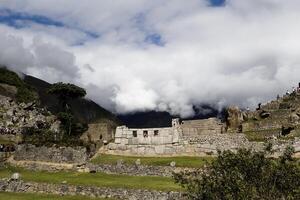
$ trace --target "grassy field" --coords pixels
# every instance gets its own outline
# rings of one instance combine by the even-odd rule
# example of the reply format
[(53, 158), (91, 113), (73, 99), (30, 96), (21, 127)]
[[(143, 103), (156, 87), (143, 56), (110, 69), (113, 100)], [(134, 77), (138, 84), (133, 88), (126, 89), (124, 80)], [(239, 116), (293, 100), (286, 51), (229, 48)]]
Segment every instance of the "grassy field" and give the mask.
[(125, 164), (134, 164), (137, 159), (140, 159), (142, 165), (163, 166), (170, 166), (171, 161), (175, 161), (177, 167), (190, 167), (197, 168), (202, 167), (208, 162), (212, 161), (215, 158), (211, 157), (181, 157), (131, 157), (127, 156), (109, 155), (104, 154), (99, 156), (92, 160), (92, 163), (97, 164), (116, 164), (118, 160), (122, 159), (123, 160)]
[(175, 191), (182, 190), (180, 186), (174, 183), (173, 179), (168, 177), (139, 176), (117, 175), (108, 174), (102, 173), (88, 173), (66, 172), (59, 172), (53, 173), (41, 171), (30, 171), (22, 169), (10, 168), (2, 168), (0, 171), (0, 178), (10, 177), (11, 174), (15, 172), (19, 172), (23, 180), (27, 181), (40, 182), (59, 184), (65, 181), (71, 185), (94, 186), (100, 187), (121, 188), (144, 189), (166, 191)]
[[(103, 200), (105, 199), (95, 198), (91, 198), (80, 196), (65, 196), (51, 195), (41, 194), (23, 193), (14, 193), (0, 192), (0, 199), (7, 200), (83, 200), (81, 199), (90, 200)], [(107, 198), (106, 200), (108, 200)], [(110, 200), (112, 200), (111, 198)]]

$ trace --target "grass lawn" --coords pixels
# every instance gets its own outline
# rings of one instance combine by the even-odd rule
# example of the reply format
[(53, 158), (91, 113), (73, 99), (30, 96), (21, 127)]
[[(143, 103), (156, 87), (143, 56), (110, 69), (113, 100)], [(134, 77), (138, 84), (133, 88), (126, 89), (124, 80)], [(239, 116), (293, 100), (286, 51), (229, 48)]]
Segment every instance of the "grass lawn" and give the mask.
[[(90, 200), (103, 200), (105, 199), (95, 198), (91, 198), (80, 196), (66, 196), (50, 195), (42, 194), (24, 193), (16, 193), (0, 192), (0, 199), (7, 200), (83, 200), (81, 199)], [(111, 198), (110, 200), (112, 200)]]
[(94, 186), (100, 187), (121, 188), (144, 189), (154, 190), (169, 191), (176, 191), (181, 190), (180, 186), (174, 183), (173, 179), (169, 177), (138, 176), (119, 175), (115, 175), (102, 173), (89, 173), (67, 172), (58, 172), (54, 173), (41, 171), (31, 171), (23, 169), (18, 169), (10, 167), (11, 168), (4, 168), (0, 169), (0, 178), (5, 178), (10, 177), (11, 173), (18, 172), (21, 174), (21, 178), (26, 181), (39, 182), (58, 184), (62, 183), (64, 181), (71, 185)]
[(126, 164), (134, 164), (137, 159), (140, 159), (142, 165), (163, 166), (170, 166), (171, 161), (175, 161), (177, 167), (189, 167), (198, 168), (203, 166), (208, 162), (212, 161), (215, 158), (209, 156), (205, 157), (190, 157), (186, 156), (178, 157), (133, 157), (125, 156), (111, 155), (103, 154), (99, 156), (92, 160), (92, 163), (97, 164), (116, 164), (118, 160), (122, 159)]

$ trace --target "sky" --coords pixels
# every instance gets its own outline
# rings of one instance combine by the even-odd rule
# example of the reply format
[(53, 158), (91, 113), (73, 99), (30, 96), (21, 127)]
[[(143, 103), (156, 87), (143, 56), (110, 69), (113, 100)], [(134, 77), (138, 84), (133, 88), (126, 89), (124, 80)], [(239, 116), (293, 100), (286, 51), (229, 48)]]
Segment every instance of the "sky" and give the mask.
[(87, 97), (114, 113), (126, 113), (151, 110), (166, 111), (186, 117), (194, 115), (193, 105), (210, 104), (218, 108), (230, 105), (254, 108), (260, 102), (267, 102), (297, 85), (300, 80), (300, 28), (299, 24), (300, 14), (300, 0), (190, 0), (186, 1), (178, 0), (91, 0), (87, 1), (71, 0), (1, 0), (0, 5), (0, 64), (7, 65), (10, 69), (32, 75), (52, 83), (60, 81), (73, 83), (87, 89)]

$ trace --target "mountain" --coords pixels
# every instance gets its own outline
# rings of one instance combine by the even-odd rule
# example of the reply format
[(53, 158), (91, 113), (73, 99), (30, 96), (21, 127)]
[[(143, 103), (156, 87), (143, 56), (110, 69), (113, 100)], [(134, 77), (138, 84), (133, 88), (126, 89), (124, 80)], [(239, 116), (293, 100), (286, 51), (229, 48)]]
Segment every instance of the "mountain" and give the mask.
[[(51, 85), (51, 84), (45, 81), (32, 76), (24, 75), (22, 80), (16, 73), (9, 70), (4, 67), (0, 67), (0, 95), (6, 96), (10, 97), (18, 102), (28, 102), (33, 101), (38, 99), (41, 107), (45, 107), (54, 114), (63, 111), (59, 103), (58, 97), (47, 92)], [(73, 114), (78, 121), (85, 124), (96, 123), (100, 121), (110, 121), (119, 124), (120, 122), (118, 118), (113, 114), (100, 106), (91, 100), (84, 98), (78, 98), (69, 102)]]

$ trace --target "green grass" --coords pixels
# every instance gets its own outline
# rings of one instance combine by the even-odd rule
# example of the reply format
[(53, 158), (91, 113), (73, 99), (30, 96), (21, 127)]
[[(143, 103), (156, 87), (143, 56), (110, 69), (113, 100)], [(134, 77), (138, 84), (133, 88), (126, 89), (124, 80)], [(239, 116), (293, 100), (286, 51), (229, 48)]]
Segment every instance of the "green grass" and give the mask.
[(270, 130), (272, 129), (268, 130), (264, 130), (254, 131), (245, 131), (244, 133), (249, 141), (262, 142), (266, 142), (268, 137), (271, 137), (273, 135), (278, 135), (275, 133), (277, 133), (281, 130), (277, 129)]
[(92, 198), (80, 196), (64, 196), (52, 195), (42, 194), (24, 193), (16, 193), (0, 192), (0, 199), (7, 200), (83, 200), (81, 199), (90, 200), (105, 200), (102, 198), (103, 199), (97, 198)]
[(119, 188), (142, 189), (156, 190), (167, 191), (176, 191), (181, 190), (180, 186), (174, 183), (173, 179), (169, 177), (138, 176), (118, 175), (109, 174), (101, 173), (88, 173), (66, 172), (59, 172), (53, 173), (41, 171), (30, 171), (23, 169), (17, 169), (12, 167), (0, 169), (0, 178), (5, 178), (10, 177), (12, 173), (17, 172), (21, 173), (21, 178), (26, 181), (39, 182), (58, 184), (62, 183), (64, 181), (71, 185), (92, 186), (102, 187)]
[(177, 167), (186, 167), (197, 168), (202, 167), (208, 162), (212, 161), (215, 158), (209, 156), (205, 157), (190, 157), (186, 156), (178, 157), (136, 157), (124, 156), (112, 155), (102, 154), (92, 160), (92, 163), (97, 164), (116, 164), (118, 160), (122, 159), (123, 160), (125, 164), (134, 164), (137, 159), (140, 159), (142, 165), (159, 166), (170, 166), (171, 161), (175, 161)]
[[(273, 135), (278, 135), (278, 133), (282, 130), (278, 129), (269, 129), (271, 130), (267, 130), (251, 131), (245, 131), (244, 133), (249, 141), (262, 142), (267, 142), (269, 137), (270, 137)], [(298, 128), (296, 128), (293, 132), (285, 136), (282, 136), (277, 139), (284, 140), (291, 140), (295, 138), (296, 137), (300, 137), (300, 129)]]
[(7, 144), (14, 144), (15, 142), (9, 140), (5, 140), (1, 138), (0, 139), (0, 144), (4, 144), (2, 145)]

